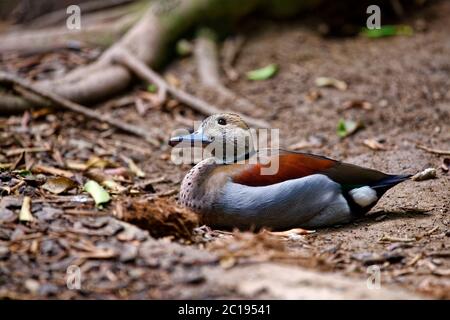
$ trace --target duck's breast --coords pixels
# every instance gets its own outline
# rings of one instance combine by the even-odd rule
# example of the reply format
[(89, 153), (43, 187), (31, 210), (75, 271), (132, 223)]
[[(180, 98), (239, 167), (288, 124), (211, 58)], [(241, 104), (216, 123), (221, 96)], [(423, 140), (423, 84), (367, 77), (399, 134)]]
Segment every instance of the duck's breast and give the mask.
[(215, 201), (212, 215), (208, 219), (210, 223), (218, 227), (258, 228), (267, 227), (274, 229), (281, 229), (299, 227), (318, 227), (347, 222), (351, 219), (350, 209), (345, 199), (342, 195), (340, 185), (336, 183), (326, 176), (321, 174), (316, 174), (305, 177), (290, 180), (267, 186), (258, 187), (248, 186), (228, 181)]

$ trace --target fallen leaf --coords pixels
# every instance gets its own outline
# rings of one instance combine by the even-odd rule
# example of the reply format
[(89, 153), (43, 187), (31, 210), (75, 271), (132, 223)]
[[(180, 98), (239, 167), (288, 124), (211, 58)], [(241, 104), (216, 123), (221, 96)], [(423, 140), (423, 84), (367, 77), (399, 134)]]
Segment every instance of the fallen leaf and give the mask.
[(127, 168), (123, 167), (116, 167), (118, 168), (105, 169), (104, 172), (106, 175), (117, 176), (125, 177), (129, 177), (129, 172)]
[(131, 158), (123, 157), (124, 159), (127, 163), (129, 167), (130, 171), (132, 171), (137, 177), (142, 178), (146, 176), (145, 172), (142, 171)]
[(369, 38), (378, 38), (392, 36), (412, 36), (414, 32), (411, 26), (405, 25), (384, 25), (377, 29), (373, 29), (363, 28), (360, 34)]
[(315, 90), (311, 90), (306, 94), (305, 95), (305, 99), (309, 102), (313, 102), (321, 98), (322, 97), (322, 93), (321, 95), (320, 91)]
[(324, 142), (324, 138), (316, 136), (311, 136), (307, 139), (304, 139), (297, 143), (293, 144), (289, 146), (289, 149), (295, 150), (299, 150), (307, 148), (315, 147), (319, 147), (323, 146)]
[(237, 261), (236, 260), (233, 256), (229, 256), (222, 258), (219, 262), (220, 266), (224, 269), (229, 269), (233, 267), (235, 265)]
[(6, 170), (11, 168), (13, 164), (11, 163), (0, 163), (0, 170)]
[(373, 150), (377, 150), (375, 151), (382, 150), (386, 150), (386, 147), (381, 144), (381, 143), (374, 139), (365, 139), (363, 142), (363, 144)]
[(20, 170), (19, 169), (18, 174), (22, 177), (32, 176), (32, 172), (29, 170)]
[(124, 187), (120, 184), (115, 181), (114, 178), (106, 174), (99, 169), (90, 169), (86, 174), (87, 177), (97, 182), (101, 185), (105, 187), (113, 193), (120, 193), (125, 192), (127, 188)]
[(33, 279), (26, 279), (24, 283), (25, 288), (32, 294), (37, 294), (41, 285), (40, 284), (39, 282)]
[(95, 156), (92, 156), (86, 163), (86, 167), (89, 168), (98, 168), (103, 169), (107, 167), (116, 167), (118, 166), (114, 163), (105, 159)]
[(66, 167), (69, 169), (73, 170), (84, 171), (88, 169), (88, 166), (84, 163), (82, 163), (70, 160), (66, 160)]
[(124, 187), (123, 186), (112, 179), (107, 179), (101, 182), (101, 184), (107, 188), (113, 193), (117, 193), (118, 194), (123, 192), (128, 189)]
[(187, 56), (191, 54), (193, 50), (193, 44), (189, 41), (185, 39), (180, 39), (176, 44), (176, 51), (179, 56)]
[(412, 177), (412, 180), (417, 181), (422, 181), (431, 179), (436, 178), (437, 173), (435, 168), (426, 168), (426, 169), (418, 173)]
[(373, 109), (372, 104), (369, 102), (362, 100), (351, 100), (343, 103), (343, 104), (344, 109), (350, 109), (354, 108), (366, 110), (368, 111)]
[(442, 164), (441, 163), (441, 168), (444, 172), (448, 172), (450, 167), (450, 158), (444, 158)]
[(96, 205), (98, 206), (111, 200), (111, 198), (108, 192), (94, 180), (89, 180), (84, 186), (84, 190), (90, 194), (94, 200)]
[(315, 79), (315, 82), (316, 86), (321, 87), (333, 87), (337, 89), (342, 91), (346, 90), (348, 86), (347, 85), (346, 83), (340, 80), (334, 78), (328, 77), (319, 77)]
[(175, 87), (180, 87), (181, 83), (179, 79), (174, 75), (171, 73), (167, 73), (165, 76), (166, 81), (172, 86)]
[(158, 89), (156, 85), (154, 84), (149, 84), (147, 87), (147, 91), (151, 93), (156, 93)]
[(337, 133), (339, 137), (344, 138), (353, 134), (358, 130), (362, 128), (363, 126), (361, 122), (357, 122), (352, 120), (348, 120), (340, 119), (338, 123), (337, 129)]
[(64, 177), (55, 177), (57, 178), (52, 178), (46, 181), (46, 182), (42, 187), (43, 189), (55, 194), (59, 194), (67, 191), (76, 187), (77, 187), (77, 183), (74, 181), (68, 178)]
[(276, 74), (278, 70), (278, 66), (275, 64), (270, 64), (265, 67), (247, 72), (247, 78), (250, 80), (258, 81), (262, 80), (266, 80), (272, 77)]
[(31, 222), (35, 219), (34, 218), (31, 213), (31, 199), (29, 196), (25, 196), (23, 199), (23, 201), (19, 216), (19, 221), (24, 222)]

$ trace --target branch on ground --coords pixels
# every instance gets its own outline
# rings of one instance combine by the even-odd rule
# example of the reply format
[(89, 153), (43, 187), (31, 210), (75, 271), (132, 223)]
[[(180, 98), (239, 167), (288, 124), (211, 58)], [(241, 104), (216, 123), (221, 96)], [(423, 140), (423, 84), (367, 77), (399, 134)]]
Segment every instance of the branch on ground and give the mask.
[(160, 144), (148, 131), (133, 124), (130, 124), (114, 118), (108, 114), (103, 114), (68, 100), (46, 90), (38, 87), (27, 80), (21, 79), (14, 75), (3, 72), (0, 72), (0, 83), (12, 84), (20, 87), (53, 103), (62, 108), (85, 116), (89, 118), (110, 124), (110, 125), (127, 132), (143, 138), (152, 145), (159, 146)]
[(156, 84), (160, 90), (166, 91), (181, 102), (185, 104), (192, 109), (202, 114), (207, 116), (218, 113), (227, 112), (234, 112), (240, 114), (246, 122), (252, 126), (262, 128), (268, 128), (269, 124), (262, 120), (256, 119), (252, 117), (244, 115), (232, 110), (227, 110), (221, 109), (169, 84), (159, 75), (148, 67), (141, 61), (130, 53), (125, 51), (117, 51), (113, 61), (115, 61), (126, 67), (138, 77), (147, 82)]
[(218, 96), (218, 100), (223, 104), (227, 101), (243, 113), (261, 115), (261, 111), (252, 103), (248, 100), (237, 95), (231, 90), (224, 86), (220, 78), (220, 71), (219, 54), (216, 41), (216, 36), (212, 30), (203, 28), (199, 31), (199, 35), (196, 40), (194, 52), (197, 66), (198, 73), (201, 83)]

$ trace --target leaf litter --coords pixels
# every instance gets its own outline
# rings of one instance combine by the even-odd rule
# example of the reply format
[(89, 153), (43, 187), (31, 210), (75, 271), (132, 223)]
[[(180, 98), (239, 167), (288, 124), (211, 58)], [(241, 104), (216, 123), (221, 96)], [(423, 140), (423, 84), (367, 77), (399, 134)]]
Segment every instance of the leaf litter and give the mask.
[[(157, 223), (179, 217), (174, 208), (176, 197), (173, 193), (188, 166), (176, 170), (163, 159), (163, 151), (142, 147), (137, 139), (132, 139), (105, 126), (80, 119), (73, 115), (40, 109), (23, 117), (11, 117), (7, 125), (0, 128), (1, 133), (7, 132), (8, 145), (0, 146), (4, 150), (18, 150), (8, 156), (0, 150), (0, 163), (6, 164), (0, 173), (1, 186), (10, 189), (16, 200), (28, 195), (32, 200), (32, 212), (36, 223), (18, 223), (22, 201), (10, 201), (9, 195), (3, 194), (0, 200), (0, 264), (8, 279), (16, 279), (0, 289), (0, 296), (20, 298), (38, 297), (79, 298), (81, 293), (66, 289), (65, 278), (68, 265), (79, 265), (91, 286), (83, 288), (83, 297), (96, 298), (143, 298), (180, 297), (180, 291), (195, 297), (192, 286), (176, 285), (185, 274), (179, 271), (195, 266), (216, 265), (219, 261), (222, 267), (234, 269), (249, 261), (267, 260), (308, 265), (312, 260), (311, 267), (353, 274), (365, 274), (365, 261), (381, 263), (382, 276), (385, 282), (414, 283), (418, 290), (437, 296), (448, 297), (442, 281), (448, 267), (446, 249), (439, 247), (448, 236), (448, 230), (441, 229), (413, 242), (401, 242), (410, 237), (400, 233), (392, 236), (393, 241), (377, 243), (377, 239), (357, 252), (366, 252), (369, 259), (358, 260), (351, 257), (356, 248), (346, 244), (347, 229), (320, 230), (315, 234), (301, 235), (299, 239), (274, 238), (269, 235), (235, 232), (230, 233), (199, 227), (186, 234), (182, 225), (170, 226), (158, 241), (148, 231), (118, 220), (112, 213), (122, 210), (122, 216), (138, 211), (145, 216), (154, 214), (153, 208), (173, 213), (167, 217), (158, 215)], [(93, 169), (126, 189), (116, 195), (111, 188), (102, 184), (100, 179), (95, 181), (115, 196), (110, 204), (106, 204), (104, 211), (95, 208), (93, 199), (78, 188), (55, 194), (41, 190), (43, 183), (63, 175), (81, 186), (89, 179)], [(157, 128), (154, 132), (166, 134), (172, 129), (170, 120), (183, 106), (177, 106), (177, 111), (147, 110), (148, 114), (155, 112), (165, 122), (164, 129)], [(102, 111), (116, 113), (127, 121), (139, 123), (146, 121), (134, 115), (134, 110), (122, 106)], [(336, 140), (325, 141), (319, 144), (307, 140), (299, 143), (299, 148), (321, 148), (319, 152), (337, 152), (331, 146)], [(126, 153), (146, 175), (145, 180), (139, 177), (119, 155)], [(148, 210), (131, 206), (135, 200), (143, 201), (139, 207), (145, 207), (144, 197), (155, 196)], [(406, 259), (395, 263), (383, 254), (391, 250)], [(312, 100), (316, 103), (329, 102), (329, 90), (326, 95), (312, 94)], [(207, 289), (196, 298), (223, 296), (216, 290)], [(111, 162), (90, 167), (86, 165), (93, 156)], [(197, 119), (187, 112), (176, 114), (185, 123)], [(26, 254), (39, 268), (34, 268), (18, 259)], [(366, 111), (362, 104), (354, 103), (348, 112)], [(323, 72), (344, 79), (351, 79), (346, 73)], [(191, 236), (177, 240), (177, 231), (200, 239), (192, 240)], [(159, 194), (173, 194), (164, 198), (167, 203), (159, 204)], [(374, 225), (379, 226), (391, 220), (390, 210), (385, 219)], [(303, 92), (309, 91), (300, 82), (295, 82)], [(428, 148), (440, 155), (449, 151)], [(193, 246), (179, 245), (185, 241), (194, 241)], [(434, 183), (442, 183), (445, 189), (445, 179), (437, 179)], [(401, 92), (393, 86), (392, 91), (401, 97)], [(358, 146), (352, 146), (350, 152), (359, 152)], [(28, 133), (21, 131), (24, 122), (28, 128)], [(216, 241), (221, 239), (227, 243), (215, 246)], [(362, 220), (358, 228), (365, 228), (366, 220)], [(121, 209), (115, 209), (118, 202), (125, 204)], [(334, 121), (330, 126), (332, 135), (335, 129)], [(358, 243), (358, 239), (351, 234), (352, 242)], [(58, 54), (56, 59), (65, 59), (63, 54)], [(49, 140), (49, 145), (35, 143)], [(338, 143), (346, 144), (353, 141), (349, 139)], [(140, 190), (138, 194), (130, 193), (132, 189)], [(436, 215), (441, 209), (437, 208), (431, 212)], [(191, 279), (202, 279), (201, 273)], [(434, 229), (426, 226), (424, 233)], [(166, 170), (162, 180), (160, 170)], [(415, 213), (400, 213), (410, 217)], [(211, 250), (196, 250), (204, 246)], [(177, 86), (184, 82), (180, 76)], [(206, 289), (200, 282), (196, 287)], [(46, 179), (35, 179), (39, 174)], [(129, 97), (132, 105), (135, 97)], [(390, 101), (396, 101), (391, 97), (385, 97)], [(11, 173), (16, 169), (23, 173)], [(26, 67), (19, 72), (28, 72)], [(376, 127), (377, 123), (367, 123)]]

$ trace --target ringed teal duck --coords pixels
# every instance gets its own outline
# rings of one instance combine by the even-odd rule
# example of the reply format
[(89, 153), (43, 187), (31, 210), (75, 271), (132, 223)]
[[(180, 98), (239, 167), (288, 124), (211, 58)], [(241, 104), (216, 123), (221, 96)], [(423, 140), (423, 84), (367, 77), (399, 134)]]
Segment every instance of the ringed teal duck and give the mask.
[[(225, 113), (213, 115), (204, 120), (197, 131), (192, 134), (170, 138), (169, 144), (174, 147), (190, 147), (197, 145), (207, 148), (215, 144), (211, 157), (202, 160), (189, 171), (182, 182), (179, 197), (181, 204), (200, 214), (205, 223), (217, 228), (229, 228), (250, 229), (269, 228), (273, 230), (281, 230), (295, 228), (315, 228), (347, 223), (358, 215), (368, 212), (387, 190), (410, 177), (410, 175), (394, 175), (334, 160), (319, 155), (276, 149), (254, 150), (251, 130), (237, 114)], [(278, 169), (274, 172), (264, 173), (275, 161)], [(217, 153), (226, 146), (231, 147), (232, 153), (224, 151)]]

